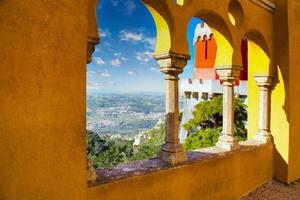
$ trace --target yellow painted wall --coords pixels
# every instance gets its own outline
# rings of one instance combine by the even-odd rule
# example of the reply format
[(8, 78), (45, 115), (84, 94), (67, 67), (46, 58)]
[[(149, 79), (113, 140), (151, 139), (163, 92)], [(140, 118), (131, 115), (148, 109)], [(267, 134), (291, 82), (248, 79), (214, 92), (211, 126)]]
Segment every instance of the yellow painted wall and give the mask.
[(272, 157), (273, 147), (270, 145), (254, 149), (241, 151), (234, 154), (225, 155), (212, 159), (204, 160), (191, 164), (159, 171), (146, 175), (128, 178), (110, 183), (88, 188), (88, 200), (148, 200), (193, 200), (239, 200), (241, 196), (246, 194), (253, 190), (258, 186), (272, 179), (272, 170), (273, 162)]
[[(276, 148), (274, 156), (274, 175), (276, 179), (285, 182), (291, 182), (300, 177), (300, 170), (299, 147), (298, 145), (300, 140), (298, 132), (299, 124), (298, 98), (293, 91), (297, 91), (298, 74), (297, 71), (297, 64), (292, 61), (298, 59), (297, 41), (299, 41), (299, 36), (297, 37), (297, 30), (299, 32), (296, 26), (299, 25), (299, 20), (297, 24), (297, 9), (299, 10), (299, 4), (297, 8), (296, 4), (288, 4), (288, 1), (284, 0), (275, 0), (276, 7), (276, 11), (274, 14), (274, 30), (275, 36), (274, 40), (275, 56), (275, 65), (277, 70), (274, 74), (277, 82), (272, 98), (272, 109), (273, 113), (271, 126), (274, 137)], [(293, 50), (292, 46), (296, 47)]]
[(299, 16), (300, 8), (300, 1), (288, 1), (288, 17), (289, 21), (288, 25), (289, 27), (289, 46), (290, 62), (289, 69), (290, 67), (289, 76), (289, 80), (290, 108), (290, 130), (289, 159), (289, 168), (288, 180), (293, 181), (300, 177), (300, 145), (300, 106), (299, 102), (300, 98), (300, 89), (299, 85), (300, 77), (300, 61), (299, 57), (300, 53), (300, 14)]
[(285, 85), (281, 69), (277, 66), (278, 74), (278, 80), (274, 80), (277, 82), (272, 92), (271, 103), (271, 132), (274, 138), (274, 143), (276, 148), (274, 153), (275, 161), (274, 166), (275, 170), (275, 177), (282, 181), (287, 181), (287, 174), (288, 170), (287, 166), (289, 158), (289, 150), (288, 150), (290, 138), (289, 137), (289, 124), (286, 113), (285, 108), (285, 99), (287, 98), (285, 90)]
[(32, 0), (28, 1), (12, 0), (0, 0), (0, 124), (0, 200), (33, 200), (37, 199), (50, 200), (77, 199), (82, 200), (86, 199), (86, 181), (85, 132), (86, 66), (87, 4), (86, 0), (79, 0), (75, 2), (70, 0), (48, 1)]

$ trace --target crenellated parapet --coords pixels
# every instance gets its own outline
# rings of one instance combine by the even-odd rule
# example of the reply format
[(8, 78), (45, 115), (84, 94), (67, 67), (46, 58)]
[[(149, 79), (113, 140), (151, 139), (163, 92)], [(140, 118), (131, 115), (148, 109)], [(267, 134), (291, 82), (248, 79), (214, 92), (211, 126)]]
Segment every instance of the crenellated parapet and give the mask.
[[(182, 79), (181, 82), (180, 88), (182, 96), (184, 97), (187, 92), (193, 93), (197, 93), (202, 94), (200, 93), (215, 94), (222, 94), (222, 86), (220, 82), (220, 80), (210, 80), (192, 79)], [(234, 85), (234, 91), (236, 95), (248, 96), (248, 81), (244, 80), (240, 80), (238, 85)]]

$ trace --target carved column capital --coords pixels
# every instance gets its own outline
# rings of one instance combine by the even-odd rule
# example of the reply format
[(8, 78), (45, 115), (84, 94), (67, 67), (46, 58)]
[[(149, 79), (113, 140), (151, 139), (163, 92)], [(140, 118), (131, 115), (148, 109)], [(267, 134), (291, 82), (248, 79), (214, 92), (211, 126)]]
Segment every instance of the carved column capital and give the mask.
[(257, 84), (260, 89), (270, 89), (272, 85), (273, 79), (273, 77), (269, 75), (265, 74), (257, 74), (253, 76), (255, 77), (254, 78)]
[(191, 56), (187, 55), (178, 54), (170, 52), (164, 54), (154, 55), (154, 59), (156, 59), (158, 64), (160, 67), (161, 72), (172, 75), (177, 75), (183, 72), (183, 68), (186, 66), (187, 62), (190, 58), (190, 57)]
[(230, 82), (233, 83), (236, 78), (240, 75), (240, 71), (242, 70), (242, 66), (236, 65), (229, 65), (227, 66), (222, 66), (216, 67), (216, 71), (219, 76), (219, 79), (226, 82)]

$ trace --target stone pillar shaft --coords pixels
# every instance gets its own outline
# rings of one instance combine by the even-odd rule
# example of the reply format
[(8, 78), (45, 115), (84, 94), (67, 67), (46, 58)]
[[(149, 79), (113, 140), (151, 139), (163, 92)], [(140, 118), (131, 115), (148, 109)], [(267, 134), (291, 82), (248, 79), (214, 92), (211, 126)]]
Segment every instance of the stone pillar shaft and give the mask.
[(224, 81), (222, 87), (223, 85), (223, 134), (233, 136), (233, 132), (234, 116), (234, 111), (233, 113), (234, 107), (233, 103), (234, 101), (234, 86), (233, 81), (229, 80), (230, 81)]
[(171, 53), (163, 54), (153, 57), (157, 60), (161, 70), (165, 74), (166, 86), (166, 108), (165, 121), (166, 127), (165, 138), (165, 142), (162, 146), (160, 154), (160, 157), (163, 161), (173, 165), (183, 161), (187, 160), (187, 156), (183, 149), (182, 145), (180, 144), (179, 135), (179, 119), (178, 92), (179, 94), (178, 87), (178, 79), (179, 81), (178, 75), (183, 72), (183, 68), (186, 64), (189, 56), (182, 55)]
[(259, 112), (258, 131), (254, 139), (264, 142), (271, 142), (272, 136), (271, 137), (270, 126), (270, 120), (271, 100), (271, 95), (272, 77), (271, 77), (267, 75), (255, 75), (254, 78), (259, 88), (259, 96), (260, 94), (259, 101)]
[(220, 80), (224, 81), (223, 82), (222, 88), (223, 86), (223, 129), (222, 134), (219, 138), (217, 143), (216, 146), (223, 148), (227, 150), (235, 150), (239, 148), (239, 144), (235, 137), (234, 136), (234, 129), (233, 131), (234, 123), (234, 82), (237, 77), (239, 74), (242, 67), (241, 66), (231, 65), (233, 66), (229, 66), (217, 68), (217, 72), (219, 76)]
[(166, 74), (165, 81), (166, 79), (166, 99), (165, 97), (166, 105), (166, 120), (165, 118), (166, 128), (165, 143), (162, 148), (166, 151), (174, 153), (178, 151), (179, 150), (177, 149), (182, 147), (178, 147), (179, 141), (179, 120), (178, 122), (179, 116), (178, 95), (178, 74)]

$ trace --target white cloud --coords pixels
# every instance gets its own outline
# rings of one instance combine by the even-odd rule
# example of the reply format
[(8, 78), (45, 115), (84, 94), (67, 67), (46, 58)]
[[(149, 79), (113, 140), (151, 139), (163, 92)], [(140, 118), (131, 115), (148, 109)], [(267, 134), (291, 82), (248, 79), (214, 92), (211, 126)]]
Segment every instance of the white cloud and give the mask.
[(134, 43), (140, 41), (142, 41), (143, 37), (143, 33), (137, 33), (135, 32), (122, 30), (121, 32), (120, 30), (120, 34), (119, 36), (121, 41), (129, 41)]
[(119, 52), (118, 53), (114, 53), (114, 56), (118, 57), (122, 54)]
[(133, 71), (128, 71), (128, 74), (131, 76), (135, 74), (135, 72)]
[(92, 70), (88, 70), (87, 73), (88, 76), (93, 77), (94, 77), (94, 76), (96, 73), (96, 71)]
[(151, 66), (150, 71), (156, 72), (160, 72), (159, 68), (153, 67), (152, 68)]
[(96, 74), (96, 71), (92, 70), (88, 70), (87, 73), (90, 74)]
[(116, 0), (110, 0), (111, 5), (114, 7), (120, 6), (122, 3), (122, 10), (124, 15), (132, 15), (132, 14), (136, 9), (136, 5), (134, 1), (132, 0), (125, 0), (127, 1), (123, 0), (122, 1)]
[(109, 30), (107, 29), (102, 30), (100, 27), (99, 32), (99, 34), (101, 38), (109, 37), (111, 34)]
[(154, 54), (148, 51), (144, 51), (146, 52), (137, 52), (136, 55), (136, 59), (140, 61), (145, 63), (150, 61), (151, 59), (152, 61), (152, 55)]
[(113, 7), (114, 6), (118, 6), (119, 4), (118, 0), (110, 0), (110, 1)]
[(126, 57), (121, 55), (123, 54), (121, 52), (117, 52), (113, 54), (115, 55), (114, 56), (124, 61), (127, 61), (129, 59)]
[(101, 88), (101, 85), (98, 83), (88, 82), (87, 85), (87, 89), (92, 90), (97, 90)]
[(110, 44), (112, 43), (107, 42), (104, 42), (104, 46), (109, 47), (113, 46)]
[(98, 74), (103, 77), (111, 77), (111, 74), (106, 70), (104, 71), (99, 71)]
[(96, 60), (97, 65), (104, 65), (105, 63), (105, 61), (100, 57), (95, 57), (95, 62)]
[(141, 28), (140, 30), (134, 31), (122, 30), (119, 35), (120, 41), (127, 41), (132, 43), (135, 44), (138, 42), (142, 42), (144, 44), (145, 48), (150, 50), (154, 50), (156, 43), (156, 37), (147, 37), (142, 33), (144, 32)]
[(128, 0), (124, 2), (124, 7), (125, 5), (126, 10), (125, 14), (128, 15), (132, 15), (133, 11), (136, 9), (136, 5), (135, 5), (134, 1), (130, 0)]
[(143, 41), (145, 43), (145, 47), (148, 49), (154, 50), (156, 42), (156, 38), (154, 37), (146, 37), (148, 38), (144, 38)]
[(123, 61), (127, 61), (129, 59), (127, 58), (122, 56), (121, 58)]
[(109, 81), (108, 84), (111, 85), (115, 85), (115, 82), (113, 81)]
[(121, 62), (119, 59), (120, 58), (118, 58), (111, 60), (110, 63), (112, 66), (120, 66)]

